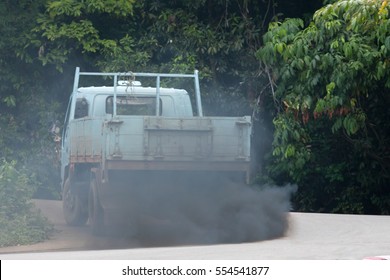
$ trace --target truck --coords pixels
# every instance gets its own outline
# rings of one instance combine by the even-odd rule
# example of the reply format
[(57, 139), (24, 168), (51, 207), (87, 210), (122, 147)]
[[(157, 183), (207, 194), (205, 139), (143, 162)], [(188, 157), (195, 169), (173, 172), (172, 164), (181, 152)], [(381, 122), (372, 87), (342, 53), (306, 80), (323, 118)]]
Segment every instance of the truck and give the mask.
[[(153, 73), (132, 73), (82, 72), (76, 66), (73, 88), (66, 113), (61, 139), (61, 180), (63, 211), (65, 220), (68, 225), (77, 226), (85, 225), (88, 220), (94, 234), (102, 233), (110, 211), (119, 212), (130, 206), (136, 195), (130, 189), (150, 187), (153, 183), (156, 188), (168, 180), (170, 184), (191, 182), (191, 178), (219, 178), (233, 176), (237, 180), (248, 181), (250, 176), (251, 163), (250, 154), (251, 146), (250, 142), (252, 127), (250, 116), (235, 117), (203, 116), (198, 70), (191, 74)], [(188, 79), (194, 80), (191, 97), (188, 90), (161, 86), (163, 79)], [(92, 80), (102, 77), (111, 84), (102, 86), (92, 85), (79, 87), (80, 78)], [(152, 79), (152, 86), (143, 86), (138, 79)], [(137, 202), (142, 204), (142, 197), (136, 197)]]

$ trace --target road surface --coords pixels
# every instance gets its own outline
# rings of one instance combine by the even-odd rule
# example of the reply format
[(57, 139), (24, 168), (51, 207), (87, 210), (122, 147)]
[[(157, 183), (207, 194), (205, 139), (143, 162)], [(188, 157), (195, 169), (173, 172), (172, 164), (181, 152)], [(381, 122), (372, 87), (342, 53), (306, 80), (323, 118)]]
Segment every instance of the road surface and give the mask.
[(146, 260), (159, 259), (180, 259), (184, 260), (197, 259), (243, 259), (292, 260), (360, 260), (370, 256), (390, 255), (390, 216), (346, 215), (305, 213), (289, 213), (289, 229), (284, 237), (275, 239), (258, 242), (235, 244), (224, 244), (201, 246), (164, 246), (164, 244), (153, 244), (149, 247), (119, 236), (92, 237), (87, 226), (78, 228), (66, 226), (63, 220), (60, 201), (44, 201), (38, 200), (37, 205), (55, 226), (56, 231), (52, 238), (48, 241), (32, 245), (0, 248), (0, 259), (106, 259), (121, 260), (142, 259)]

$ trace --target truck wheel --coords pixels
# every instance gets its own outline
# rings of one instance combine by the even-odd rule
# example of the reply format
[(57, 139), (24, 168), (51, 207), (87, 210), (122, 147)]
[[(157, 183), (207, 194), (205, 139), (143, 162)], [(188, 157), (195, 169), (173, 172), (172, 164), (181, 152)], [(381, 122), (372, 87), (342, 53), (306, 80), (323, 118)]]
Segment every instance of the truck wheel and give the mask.
[(80, 226), (85, 225), (88, 218), (88, 213), (86, 208), (81, 198), (76, 194), (71, 191), (71, 187), (69, 177), (65, 182), (63, 192), (63, 211), (65, 220), (68, 225), (76, 226)]
[(102, 235), (104, 232), (104, 212), (102, 207), (100, 203), (97, 191), (97, 187), (96, 180), (92, 178), (90, 186), (88, 205), (89, 211), (89, 218), (92, 230), (92, 234), (97, 235)]

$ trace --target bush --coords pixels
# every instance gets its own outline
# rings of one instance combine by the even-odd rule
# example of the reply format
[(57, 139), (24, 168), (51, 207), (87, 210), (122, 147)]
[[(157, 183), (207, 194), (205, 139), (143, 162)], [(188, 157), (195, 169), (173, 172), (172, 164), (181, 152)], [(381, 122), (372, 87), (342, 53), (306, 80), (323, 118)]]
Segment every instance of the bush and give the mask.
[(29, 179), (24, 172), (16, 170), (16, 161), (9, 162), (3, 159), (0, 163), (0, 247), (29, 244), (39, 242), (48, 238), (53, 229), (47, 219), (42, 216), (39, 211), (35, 209), (31, 201), (32, 196), (35, 190), (29, 186)]

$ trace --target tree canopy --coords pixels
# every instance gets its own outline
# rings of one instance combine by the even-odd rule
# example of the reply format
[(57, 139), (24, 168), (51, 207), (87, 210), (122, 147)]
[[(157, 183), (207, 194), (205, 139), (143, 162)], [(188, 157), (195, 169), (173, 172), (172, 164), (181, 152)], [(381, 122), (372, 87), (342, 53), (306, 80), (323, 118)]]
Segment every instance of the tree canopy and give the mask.
[(390, 205), (389, 184), (390, 132), (389, 120), (390, 91), (390, 32), (389, 5), (387, 1), (345, 0), (323, 7), (314, 14), (313, 20), (306, 28), (301, 19), (293, 19), (272, 23), (264, 37), (264, 47), (259, 50), (258, 55), (271, 75), (275, 98), (279, 107), (279, 113), (274, 120), (275, 130), (273, 145), (273, 154), (276, 158), (273, 168), (275, 172), (284, 172), (304, 188), (298, 199), (302, 201), (311, 199), (311, 203), (304, 203), (306, 209), (342, 212), (352, 212), (389, 213)]

